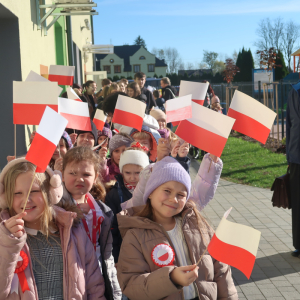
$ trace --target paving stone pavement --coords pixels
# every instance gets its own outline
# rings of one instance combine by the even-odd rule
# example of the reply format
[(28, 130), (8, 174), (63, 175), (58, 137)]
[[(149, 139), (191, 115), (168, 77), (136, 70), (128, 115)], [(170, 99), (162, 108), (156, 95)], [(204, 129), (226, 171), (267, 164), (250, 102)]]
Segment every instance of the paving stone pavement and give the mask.
[[(272, 300), (287, 299), (295, 299), (300, 300), (300, 259), (291, 256), (291, 251), (294, 249), (292, 245), (291, 214), (290, 210), (273, 207), (271, 202), (272, 192), (266, 189), (237, 184), (227, 181), (221, 179), (214, 198), (203, 211), (204, 216), (208, 219), (215, 229), (218, 225), (225, 211), (232, 207), (228, 220), (253, 227), (262, 233), (256, 260), (252, 274), (249, 281), (239, 270), (232, 268), (233, 278), (238, 291), (240, 300), (245, 299), (253, 300), (256, 299), (268, 299)], [(191, 164), (190, 175), (193, 180), (199, 168), (199, 163), (193, 160)]]

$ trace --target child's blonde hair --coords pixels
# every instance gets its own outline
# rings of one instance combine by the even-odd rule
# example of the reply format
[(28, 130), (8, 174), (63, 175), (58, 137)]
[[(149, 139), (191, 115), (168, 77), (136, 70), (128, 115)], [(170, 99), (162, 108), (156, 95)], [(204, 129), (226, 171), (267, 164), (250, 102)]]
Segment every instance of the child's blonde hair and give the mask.
[(50, 197), (49, 193), (50, 187), (50, 176), (46, 173), (35, 173), (36, 166), (29, 162), (21, 162), (14, 165), (9, 169), (5, 175), (4, 180), (5, 197), (6, 197), (8, 209), (10, 216), (17, 215), (13, 208), (13, 204), (15, 189), (16, 180), (18, 176), (25, 173), (30, 172), (35, 175), (35, 181), (39, 184), (42, 194), (44, 200), (45, 208), (43, 213), (41, 217), (41, 232), (48, 236), (50, 234), (49, 227), (53, 227), (56, 228), (54, 221), (55, 213), (51, 204), (50, 203)]

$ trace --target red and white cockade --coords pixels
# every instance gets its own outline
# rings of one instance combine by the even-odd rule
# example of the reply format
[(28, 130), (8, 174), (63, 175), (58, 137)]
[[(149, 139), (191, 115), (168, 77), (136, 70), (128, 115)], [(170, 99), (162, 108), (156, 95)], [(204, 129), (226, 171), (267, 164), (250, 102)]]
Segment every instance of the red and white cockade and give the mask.
[(18, 260), (13, 278), (11, 285), (11, 294), (15, 292), (16, 293), (18, 294), (18, 290), (19, 284), (20, 282), (20, 287), (22, 291), (22, 293), (25, 293), (25, 291), (30, 291), (26, 277), (24, 272), (27, 267), (29, 263), (29, 259), (27, 255), (24, 251), (20, 251), (20, 253), (18, 259)]
[(151, 255), (152, 260), (154, 263), (156, 265), (160, 267), (169, 266), (173, 264), (175, 257), (175, 253), (171, 246), (167, 244), (159, 244), (153, 248)]

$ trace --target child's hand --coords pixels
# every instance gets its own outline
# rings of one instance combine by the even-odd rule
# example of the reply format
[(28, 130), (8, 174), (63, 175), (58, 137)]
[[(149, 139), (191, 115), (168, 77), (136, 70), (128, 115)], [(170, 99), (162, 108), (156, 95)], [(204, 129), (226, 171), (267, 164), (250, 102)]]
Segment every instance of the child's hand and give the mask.
[(30, 144), (31, 144), (34, 138), (36, 131), (34, 131), (31, 133), (30, 140)]
[(157, 161), (159, 161), (163, 159), (164, 157), (169, 156), (170, 150), (170, 146), (168, 140), (163, 138), (160, 138), (158, 142), (157, 153)]
[(218, 161), (218, 157), (214, 155), (210, 154), (210, 156), (214, 163), (216, 163)]
[(189, 151), (189, 143), (185, 142), (179, 147), (178, 154), (178, 156), (181, 157), (186, 157), (188, 155)]
[(196, 265), (192, 265), (188, 266), (184, 266), (175, 268), (170, 274), (170, 277), (173, 283), (174, 283), (181, 286), (187, 286), (194, 282), (198, 277), (198, 271), (199, 267)]
[(175, 158), (176, 158), (180, 147), (180, 140), (178, 140), (173, 148), (171, 152), (171, 156)]
[(71, 139), (73, 146), (75, 143), (78, 135), (75, 133), (73, 133), (69, 135)]
[(16, 237), (18, 238), (22, 237), (25, 232), (24, 227), (24, 220), (21, 219), (28, 214), (26, 213), (28, 212), (23, 212), (21, 213), (16, 215), (7, 220), (4, 224), (7, 229)]
[(62, 157), (58, 157), (60, 158), (56, 159), (54, 166), (54, 170), (60, 170), (58, 171), (62, 172), (63, 166), (63, 159)]
[(101, 147), (101, 149), (100, 149), (98, 154), (99, 154), (100, 159), (105, 160), (107, 155), (107, 151), (108, 151), (106, 147)]

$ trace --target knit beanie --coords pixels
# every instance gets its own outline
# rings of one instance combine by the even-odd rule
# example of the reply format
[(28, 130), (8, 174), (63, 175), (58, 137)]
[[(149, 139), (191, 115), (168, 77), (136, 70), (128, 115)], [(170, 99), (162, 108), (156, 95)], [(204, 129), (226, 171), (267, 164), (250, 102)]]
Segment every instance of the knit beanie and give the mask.
[(120, 173), (122, 173), (122, 167), (128, 164), (132, 164), (140, 166), (144, 169), (145, 167), (149, 165), (149, 158), (145, 152), (138, 150), (125, 150), (121, 155), (119, 165)]
[(162, 110), (158, 109), (154, 109), (150, 111), (150, 115), (156, 119), (157, 120), (164, 119), (166, 122), (166, 115)]
[(133, 137), (132, 139), (129, 135), (121, 134), (116, 134), (110, 139), (109, 146), (109, 150), (111, 155), (113, 151), (118, 148), (125, 145), (126, 147), (130, 147), (131, 143), (134, 142)]
[(66, 131), (64, 131), (62, 137), (60, 138), (63, 138), (67, 144), (67, 149), (69, 150), (73, 148), (73, 145), (71, 139), (69, 135)]
[(143, 198), (143, 202), (146, 203), (149, 196), (153, 191), (161, 185), (167, 182), (171, 181), (175, 181), (181, 183), (186, 187), (187, 191), (187, 195), (186, 199), (188, 199), (190, 194), (191, 184), (191, 180), (189, 175), (186, 171), (174, 158), (168, 156), (156, 163), (152, 170), (152, 173), (149, 178), (146, 186)]
[(78, 135), (79, 137), (79, 135), (87, 132), (91, 132), (93, 134), (95, 141), (94, 147), (95, 146), (97, 145), (98, 136), (98, 132), (96, 127), (93, 121), (91, 120), (90, 119), (91, 125), (92, 130), (90, 131), (88, 131), (76, 130), (76, 132)]
[(112, 137), (112, 133), (110, 129), (111, 128), (103, 127), (102, 131), (98, 130), (98, 138), (101, 136), (105, 136), (109, 138), (110, 140)]

